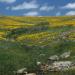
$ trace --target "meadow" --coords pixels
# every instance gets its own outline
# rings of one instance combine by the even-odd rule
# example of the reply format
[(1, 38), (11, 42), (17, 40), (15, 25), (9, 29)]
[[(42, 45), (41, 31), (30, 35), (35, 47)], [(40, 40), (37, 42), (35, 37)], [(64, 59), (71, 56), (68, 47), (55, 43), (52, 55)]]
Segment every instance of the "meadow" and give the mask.
[[(66, 60), (70, 60), (75, 61), (75, 16), (69, 16), (53, 17), (26, 17), (18, 16), (20, 17), (10, 16), (0, 16), (0, 75), (14, 75), (14, 72), (12, 71), (15, 71), (21, 68), (27, 67), (29, 71), (36, 71), (37, 69), (36, 62), (38, 61), (42, 62), (46, 62), (51, 55), (60, 55), (64, 52), (69, 51), (71, 51), (71, 56)], [(51, 73), (51, 72), (46, 75), (75, 75), (75, 72), (73, 71), (71, 71), (71, 73), (66, 72), (62, 73)], [(45, 56), (40, 55), (42, 54), (45, 54)]]

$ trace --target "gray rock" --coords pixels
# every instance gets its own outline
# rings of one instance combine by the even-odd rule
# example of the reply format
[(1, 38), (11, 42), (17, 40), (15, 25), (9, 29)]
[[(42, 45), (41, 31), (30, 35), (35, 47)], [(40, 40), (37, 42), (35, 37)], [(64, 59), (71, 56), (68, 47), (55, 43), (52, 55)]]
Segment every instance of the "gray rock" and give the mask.
[(52, 56), (51, 56), (47, 59), (52, 60), (59, 60), (59, 56), (58, 55), (54, 55)]
[(69, 51), (67, 52), (65, 52), (61, 55), (59, 56), (62, 58), (66, 58), (70, 57), (71, 52)]

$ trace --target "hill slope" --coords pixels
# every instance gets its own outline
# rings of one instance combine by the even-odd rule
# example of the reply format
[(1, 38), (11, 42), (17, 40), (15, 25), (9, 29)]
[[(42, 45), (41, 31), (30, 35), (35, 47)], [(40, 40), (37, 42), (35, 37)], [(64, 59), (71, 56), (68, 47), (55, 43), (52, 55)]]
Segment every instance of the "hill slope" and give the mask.
[[(74, 62), (75, 56), (75, 16), (71, 16), (55, 17), (18, 17), (12, 16), (14, 17), (6, 16), (0, 16), (0, 75), (14, 75), (13, 72), (15, 70), (25, 67), (29, 68), (29, 70), (35, 70), (36, 68), (36, 64), (35, 64), (37, 61), (46, 62), (49, 56), (54, 55), (54, 54), (58, 55), (62, 54), (62, 53), (67, 51), (71, 51), (72, 54), (71, 55), (67, 60), (73, 60)], [(41, 56), (41, 54), (45, 54), (45, 56)]]

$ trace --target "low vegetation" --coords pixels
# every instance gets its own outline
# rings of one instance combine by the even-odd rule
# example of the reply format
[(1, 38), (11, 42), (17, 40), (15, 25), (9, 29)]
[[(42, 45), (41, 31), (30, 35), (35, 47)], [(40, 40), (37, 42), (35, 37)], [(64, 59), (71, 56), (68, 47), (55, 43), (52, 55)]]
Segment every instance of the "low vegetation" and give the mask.
[[(70, 51), (71, 51), (71, 55), (67, 60), (75, 61), (75, 16), (71, 16), (55, 17), (18, 17), (12, 16), (14, 17), (6, 16), (1, 16), (0, 19), (0, 75), (14, 75), (14, 71), (18, 70), (18, 69), (26, 67), (26, 69), (27, 67), (29, 72), (36, 72), (37, 68), (36, 63), (38, 61), (43, 62), (47, 63), (46, 62), (51, 55), (59, 55), (65, 52)], [(70, 72), (68, 75), (74, 75), (75, 73), (73, 70), (71, 74)], [(46, 74), (47, 75), (52, 74), (50, 75), (55, 75), (55, 73), (54, 73), (50, 72), (52, 73)], [(56, 73), (56, 75), (61, 75), (62, 73)], [(67, 73), (68, 72), (64, 73), (63, 74), (63, 75), (67, 75)], [(65, 60), (64, 58), (63, 60)]]

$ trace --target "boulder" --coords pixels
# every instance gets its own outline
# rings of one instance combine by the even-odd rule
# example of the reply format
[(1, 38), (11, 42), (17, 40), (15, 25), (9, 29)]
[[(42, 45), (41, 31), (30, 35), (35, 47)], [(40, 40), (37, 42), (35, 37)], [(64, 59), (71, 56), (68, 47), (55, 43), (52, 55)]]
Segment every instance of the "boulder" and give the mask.
[(60, 55), (60, 58), (66, 58), (70, 57), (71, 52), (69, 50), (68, 52), (64, 52), (64, 53)]
[(58, 55), (54, 55), (52, 56), (51, 56), (47, 59), (50, 60), (59, 60), (59, 56)]

